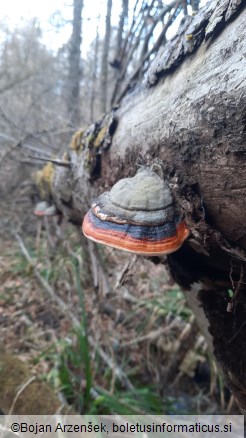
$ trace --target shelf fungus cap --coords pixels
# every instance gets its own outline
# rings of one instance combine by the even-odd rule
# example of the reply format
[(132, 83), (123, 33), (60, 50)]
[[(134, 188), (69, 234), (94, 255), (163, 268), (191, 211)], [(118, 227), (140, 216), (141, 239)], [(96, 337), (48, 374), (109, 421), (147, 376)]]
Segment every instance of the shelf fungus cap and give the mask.
[(54, 204), (50, 205), (45, 201), (42, 201), (37, 204), (34, 211), (34, 215), (38, 217), (51, 216), (53, 216), (57, 214), (57, 210)]
[(177, 250), (190, 233), (179, 211), (175, 206), (171, 192), (168, 184), (149, 168), (141, 168), (134, 177), (122, 179), (113, 186), (111, 190), (100, 195), (92, 204), (91, 208), (84, 218), (82, 229), (85, 236), (97, 242), (133, 253), (148, 256), (167, 254), (171, 253)]
[(37, 203), (37, 205), (35, 207), (34, 212), (33, 212), (35, 216), (42, 217), (45, 215), (45, 212), (48, 207), (48, 203), (45, 201), (44, 201)]

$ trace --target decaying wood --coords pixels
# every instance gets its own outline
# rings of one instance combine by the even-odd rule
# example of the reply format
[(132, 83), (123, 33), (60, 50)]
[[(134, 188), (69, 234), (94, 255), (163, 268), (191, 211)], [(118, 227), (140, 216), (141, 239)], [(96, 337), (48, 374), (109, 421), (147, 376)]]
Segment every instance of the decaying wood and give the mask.
[[(173, 192), (174, 198), (183, 210), (192, 235), (179, 251), (167, 257), (167, 263), (174, 278), (183, 288), (190, 297), (194, 288), (207, 324), (203, 322), (203, 329), (212, 340), (214, 352), (241, 408), (246, 412), (246, 326), (244, 322), (246, 318), (246, 223), (245, 219), (246, 179), (246, 98), (245, 94), (246, 46), (245, 24), (246, 20), (245, 0), (218, 0), (209, 2), (193, 19), (186, 17), (181, 24), (178, 35), (159, 52), (148, 72), (144, 83), (124, 99), (120, 107), (115, 108), (100, 121), (92, 126), (79, 137), (80, 142), (72, 143), (69, 152), (70, 168), (57, 168), (53, 184), (53, 196), (58, 207), (68, 219), (79, 225), (93, 197), (108, 189), (120, 178), (133, 175), (140, 165), (161, 166)], [(231, 301), (229, 290), (236, 294)], [(228, 312), (228, 303), (232, 311)]]

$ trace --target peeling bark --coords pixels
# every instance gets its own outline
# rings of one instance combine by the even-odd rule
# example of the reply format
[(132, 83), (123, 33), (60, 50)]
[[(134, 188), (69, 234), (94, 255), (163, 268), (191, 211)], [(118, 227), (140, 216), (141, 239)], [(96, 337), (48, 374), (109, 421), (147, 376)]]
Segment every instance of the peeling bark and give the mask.
[[(173, 276), (186, 292), (188, 301), (196, 284), (196, 295), (205, 316), (203, 328), (210, 338), (210, 343), (241, 408), (246, 412), (246, 346), (245, 342), (246, 328), (246, 297), (246, 231), (245, 210), (246, 188), (246, 98), (245, 94), (246, 46), (245, 24), (246, 20), (245, 2), (238, 0), (220, 0), (210, 2), (191, 20), (188, 16), (182, 23), (178, 35), (158, 54), (149, 70), (145, 82), (124, 99), (120, 107), (112, 110), (107, 116), (74, 139), (69, 150), (70, 168), (61, 168), (56, 171), (53, 187), (53, 196), (60, 210), (72, 221), (79, 224), (93, 197), (106, 190), (120, 178), (134, 175), (139, 165), (162, 165), (166, 179), (169, 183), (176, 201), (183, 210), (192, 235), (179, 251), (167, 257), (167, 262)], [(233, 298), (229, 297), (228, 289), (233, 292)], [(196, 315), (198, 310), (193, 306)]]

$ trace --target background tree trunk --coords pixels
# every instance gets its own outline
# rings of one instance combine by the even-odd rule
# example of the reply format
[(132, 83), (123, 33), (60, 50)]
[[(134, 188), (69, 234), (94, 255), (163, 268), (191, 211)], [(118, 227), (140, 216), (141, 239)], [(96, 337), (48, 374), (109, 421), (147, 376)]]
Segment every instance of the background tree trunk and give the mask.
[(117, 92), (118, 86), (117, 84), (120, 78), (123, 59), (124, 57), (124, 26), (127, 20), (128, 16), (128, 10), (129, 4), (128, 6), (129, 1), (127, 0), (122, 0), (121, 13), (120, 13), (118, 26), (117, 33), (117, 38), (114, 56), (110, 63), (111, 67), (115, 69), (114, 72), (114, 82), (115, 82), (111, 98), (110, 104), (112, 105), (114, 104), (115, 96)]
[(53, 195), (60, 210), (75, 223), (80, 224), (93, 196), (107, 190), (120, 178), (133, 175), (140, 165), (161, 165), (172, 190), (175, 200), (183, 211), (192, 234), (179, 251), (168, 256), (165, 261), (174, 278), (186, 292), (188, 302), (199, 301), (193, 307), (196, 314), (200, 310), (204, 316), (202, 327), (213, 346), (214, 353), (241, 408), (246, 412), (246, 345), (245, 341), (246, 331), (246, 234), (245, 211), (246, 187), (246, 149), (245, 42), (245, 23), (246, 17), (245, 2), (225, 0), (217, 3), (211, 2), (196, 15), (192, 22), (189, 16), (181, 25), (179, 34), (161, 50), (150, 67), (144, 84), (123, 100), (119, 109), (108, 114), (81, 137), (79, 147), (70, 149), (71, 168), (59, 168), (55, 174)]
[(103, 114), (107, 109), (107, 104), (108, 96), (107, 85), (108, 79), (107, 81), (108, 73), (108, 59), (109, 49), (111, 30), (111, 18), (112, 4), (112, 0), (108, 0), (107, 3), (107, 11), (105, 23), (106, 23), (104, 40), (102, 56), (101, 71), (101, 110)]
[(77, 127), (80, 121), (80, 91), (81, 69), (81, 48), (80, 50), (82, 39), (82, 20), (83, 0), (74, 0), (73, 5), (73, 26), (72, 33), (69, 46), (69, 67), (67, 83), (67, 111), (70, 122), (76, 127)]
[(99, 37), (99, 31), (98, 29), (100, 20), (100, 16), (99, 15), (98, 19), (96, 31), (96, 36), (94, 44), (95, 44), (94, 51), (92, 77), (92, 86), (90, 100), (90, 121), (93, 122), (94, 118), (94, 109), (96, 93), (96, 85), (98, 65)]

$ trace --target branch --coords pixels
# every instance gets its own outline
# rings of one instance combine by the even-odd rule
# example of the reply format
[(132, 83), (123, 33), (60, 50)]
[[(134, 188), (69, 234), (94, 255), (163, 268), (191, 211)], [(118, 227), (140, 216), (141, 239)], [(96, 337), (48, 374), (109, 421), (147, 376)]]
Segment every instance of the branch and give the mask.
[(176, 1), (172, 2), (166, 10), (168, 10), (172, 9), (174, 3), (175, 7), (174, 11), (170, 14), (169, 18), (157, 40), (153, 47), (147, 52), (133, 73), (127, 81), (127, 83), (125, 87), (118, 98), (117, 103), (119, 103), (123, 98), (131, 87), (134, 82), (138, 77), (140, 71), (143, 67), (145, 62), (149, 60), (152, 54), (156, 52), (159, 48), (163, 40), (165, 35), (168, 28), (172, 23), (179, 6), (181, 0)]
[(42, 161), (49, 162), (50, 162), (58, 166), (66, 167), (71, 168), (71, 164), (70, 162), (65, 160), (55, 159), (40, 157), (30, 156), (29, 154), (28, 158)]

